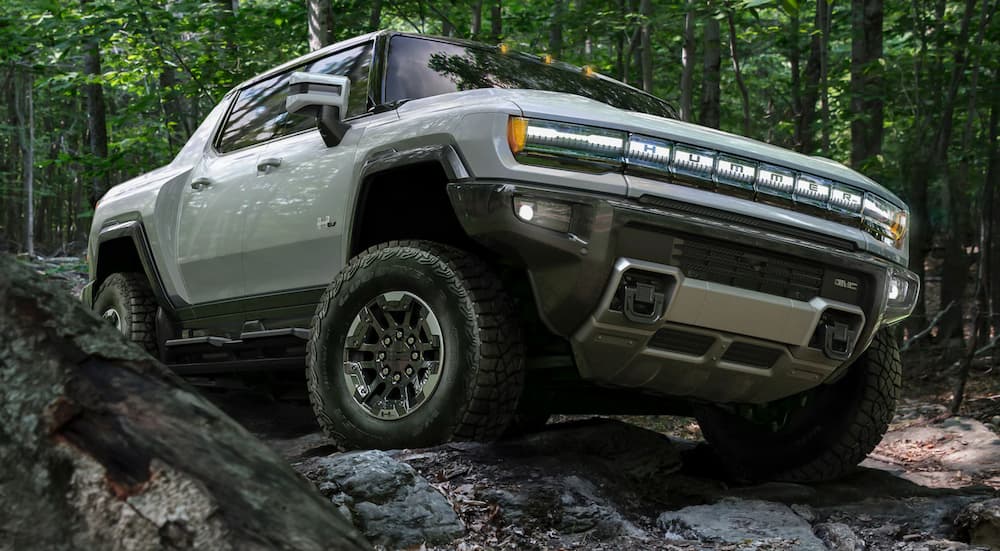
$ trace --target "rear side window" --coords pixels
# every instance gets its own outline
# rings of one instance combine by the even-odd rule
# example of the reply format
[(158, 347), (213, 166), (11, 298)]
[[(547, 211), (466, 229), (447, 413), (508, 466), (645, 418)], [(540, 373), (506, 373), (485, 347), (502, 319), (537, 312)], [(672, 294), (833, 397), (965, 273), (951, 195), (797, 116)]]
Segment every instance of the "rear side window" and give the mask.
[(352, 82), (347, 117), (356, 116), (365, 113), (367, 108), (369, 70), (372, 58), (372, 42), (364, 45), (330, 55), (253, 85), (241, 91), (219, 137), (218, 147), (221, 152), (229, 152), (315, 127), (315, 118), (309, 115), (289, 114), (285, 109), (287, 84), (292, 72), (303, 71), (348, 76)]

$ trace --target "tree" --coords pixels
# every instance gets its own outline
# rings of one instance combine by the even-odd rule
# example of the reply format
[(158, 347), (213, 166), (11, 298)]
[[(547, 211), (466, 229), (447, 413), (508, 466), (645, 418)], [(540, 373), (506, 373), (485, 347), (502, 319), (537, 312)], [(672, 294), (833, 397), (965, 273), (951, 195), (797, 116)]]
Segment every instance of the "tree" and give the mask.
[[(83, 71), (87, 80), (84, 86), (86, 99), (87, 123), (90, 153), (97, 165), (92, 178), (92, 185), (88, 203), (93, 206), (106, 191), (109, 187), (109, 179), (106, 167), (102, 165), (108, 160), (108, 139), (106, 109), (102, 79), (103, 75), (101, 67), (100, 42), (97, 30), (93, 29), (84, 44), (84, 52)], [(81, 0), (81, 4), (85, 5), (90, 4), (91, 0)]]
[(35, 130), (33, 97), (34, 77), (30, 68), (24, 68), (14, 77), (17, 84), (15, 98), (15, 109), (18, 122), (19, 142), (22, 155), (22, 163), (24, 194), (24, 233), (25, 249), (29, 256), (35, 256), (34, 243), (34, 154)]
[(695, 48), (694, 35), (694, 22), (695, 16), (693, 0), (687, 0), (687, 9), (684, 20), (683, 42), (681, 56), (682, 67), (680, 91), (680, 120), (688, 121), (692, 120), (692, 103)]
[(851, 166), (861, 169), (881, 153), (884, 120), (883, 109), (882, 69), (879, 63), (883, 55), (882, 48), (883, 0), (852, 0), (851, 18), (852, 28), (850, 80), (851, 86)]
[(311, 50), (317, 50), (332, 43), (333, 33), (333, 22), (332, 5), (330, 0), (308, 0), (308, 18), (309, 46)]
[(721, 43), (720, 32), (720, 24), (718, 19), (714, 14), (706, 18), (703, 30), (703, 65), (702, 88), (698, 123), (713, 128), (719, 128), (720, 122)]

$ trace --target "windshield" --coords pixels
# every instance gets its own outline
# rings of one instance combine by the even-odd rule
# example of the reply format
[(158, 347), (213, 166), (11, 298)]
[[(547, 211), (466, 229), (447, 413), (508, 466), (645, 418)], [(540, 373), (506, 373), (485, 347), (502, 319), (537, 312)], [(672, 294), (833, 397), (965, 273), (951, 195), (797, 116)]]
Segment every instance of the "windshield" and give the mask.
[(510, 88), (555, 91), (579, 95), (623, 109), (672, 118), (674, 114), (670, 106), (662, 100), (616, 81), (596, 76), (585, 76), (582, 70), (544, 63), (533, 57), (515, 53), (504, 54), (486, 47), (470, 47), (429, 39), (398, 35), (391, 38), (389, 49), (389, 59), (386, 80), (386, 102), (421, 98), (458, 91), (486, 88)]

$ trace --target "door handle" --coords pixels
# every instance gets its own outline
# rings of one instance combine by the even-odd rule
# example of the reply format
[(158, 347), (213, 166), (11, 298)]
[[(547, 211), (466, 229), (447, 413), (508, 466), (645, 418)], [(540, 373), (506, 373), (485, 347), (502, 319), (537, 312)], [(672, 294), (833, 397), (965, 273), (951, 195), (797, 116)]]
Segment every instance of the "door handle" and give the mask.
[(260, 161), (257, 166), (258, 173), (262, 173), (266, 174), (270, 172), (272, 168), (276, 168), (280, 166), (282, 161), (280, 158), (267, 158)]
[(191, 188), (196, 191), (200, 191), (207, 187), (211, 186), (212, 182), (210, 179), (201, 178), (194, 181), (190, 184)]

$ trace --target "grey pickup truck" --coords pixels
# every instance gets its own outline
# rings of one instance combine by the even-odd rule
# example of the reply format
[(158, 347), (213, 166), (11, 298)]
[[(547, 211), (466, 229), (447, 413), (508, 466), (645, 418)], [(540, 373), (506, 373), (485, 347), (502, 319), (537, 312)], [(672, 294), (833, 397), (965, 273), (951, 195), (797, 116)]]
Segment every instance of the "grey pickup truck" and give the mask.
[(669, 103), (593, 71), (497, 46), (384, 31), (337, 43), (261, 74), (228, 92), (170, 164), (111, 189), (97, 206), (89, 242), (90, 281), (81, 298), (94, 310), (181, 375), (206, 378), (305, 368), (309, 396), (322, 429), (342, 447), (420, 447), (457, 439), (489, 440), (542, 425), (551, 413), (684, 415), (696, 417), (715, 454), (734, 476), (795, 480), (829, 479), (853, 469), (880, 440), (893, 414), (901, 377), (900, 354), (888, 328), (911, 314), (920, 282), (906, 267), (908, 207), (888, 189), (837, 163), (676, 120)]

